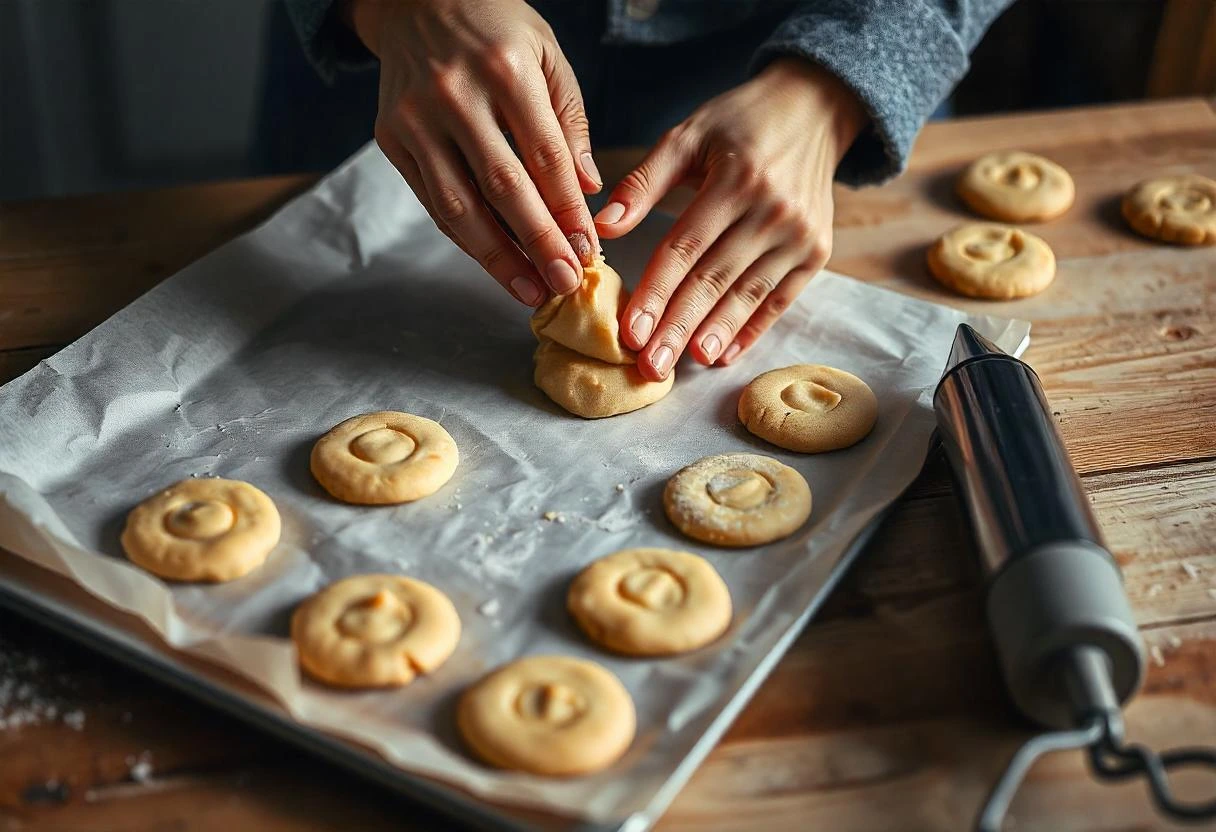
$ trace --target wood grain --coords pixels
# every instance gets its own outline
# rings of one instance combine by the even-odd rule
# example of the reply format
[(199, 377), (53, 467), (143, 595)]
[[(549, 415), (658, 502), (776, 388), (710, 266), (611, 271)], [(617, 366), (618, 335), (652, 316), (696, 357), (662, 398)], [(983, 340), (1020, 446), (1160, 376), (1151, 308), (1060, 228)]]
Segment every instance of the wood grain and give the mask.
[[(1186, 100), (933, 124), (921, 135), (908, 173), (880, 189), (837, 190), (834, 269), (936, 302), (1034, 321), (1030, 360), (1040, 375), (1112, 549), (1123, 567), (1128, 592), (1153, 654), (1144, 691), (1127, 713), (1132, 736), (1156, 746), (1216, 741), (1216, 247), (1194, 250), (1157, 245), (1128, 233), (1117, 213), (1117, 198), (1129, 185), (1153, 173), (1193, 171), (1216, 177), (1216, 112), (1209, 101)], [(950, 484), (940, 463), (930, 467), (886, 525), (862, 562), (793, 647), (659, 825), (665, 830), (948, 830), (965, 828), (1003, 759), (1028, 732), (1007, 703), (983, 622), (983, 597)], [(58, 719), (0, 734), (0, 829), (25, 830), (442, 829), (446, 823), (334, 771), (11, 616), (0, 615), (0, 659), (27, 654), (43, 664), (21, 678), (45, 693), (61, 681), (70, 688), (66, 701), (86, 715), (82, 732)], [(75, 338), (130, 298), (224, 239), (258, 221), (312, 180), (298, 177), (0, 207), (0, 380), (44, 358), (47, 346)], [(1045, 153), (1071, 170), (1078, 185), (1078, 202), (1063, 219), (1035, 228), (1054, 248), (1061, 264), (1055, 285), (1038, 297), (1014, 303), (981, 303), (951, 296), (931, 281), (922, 264), (925, 245), (967, 216), (952, 195), (952, 180), (968, 161), (987, 150), (1014, 146)], [(1039, 762), (1012, 808), (1017, 830), (1172, 829), (1154, 814), (1140, 784), (1094, 784), (1076, 753)], [(635, 151), (601, 154), (600, 166), (611, 182), (640, 158)], [(131, 762), (146, 754), (153, 773), (148, 783), (134, 779)]]

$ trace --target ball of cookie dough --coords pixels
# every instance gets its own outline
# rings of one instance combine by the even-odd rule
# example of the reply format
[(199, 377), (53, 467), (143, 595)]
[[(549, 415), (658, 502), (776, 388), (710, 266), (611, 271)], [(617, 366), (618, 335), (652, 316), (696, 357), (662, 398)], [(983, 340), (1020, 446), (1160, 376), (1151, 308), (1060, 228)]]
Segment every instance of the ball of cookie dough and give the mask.
[(619, 313), (628, 300), (628, 294), (618, 273), (598, 257), (588, 266), (584, 267), (584, 278), (578, 289), (568, 295), (557, 295), (538, 308), (531, 318), (531, 329), (539, 341), (553, 341), (580, 354), (611, 364), (636, 364), (636, 355), (623, 347), (619, 339)]
[(963, 295), (984, 299), (1014, 299), (1036, 294), (1047, 288), (1055, 277), (1055, 257), (1047, 243), (1039, 237), (1017, 228), (993, 223), (970, 223), (958, 227), (945, 234), (929, 249), (927, 258), (930, 271), (939, 282)]
[(685, 552), (654, 548), (635, 548), (621, 551), (598, 560), (583, 569), (571, 584), (567, 597), (567, 608), (582, 630), (594, 641), (614, 652), (636, 656), (657, 656), (678, 654), (698, 649), (716, 640), (729, 626), (732, 613), (731, 599), (725, 582), (704, 558)]
[(745, 387), (738, 404), (739, 419), (751, 433), (779, 447), (802, 453), (819, 453), (848, 447), (865, 438), (873, 428), (877, 417), (877, 400), (866, 383), (850, 373), (822, 365), (806, 364), (776, 369), (757, 376)]
[(318, 440), (311, 453), (310, 467), (315, 479), (335, 498), (352, 504), (377, 505), (405, 503), (433, 494), (449, 480), (457, 468), (459, 455), (456, 443), (444, 428), (432, 420), (406, 413), (383, 411), (353, 417), (342, 422)]
[(278, 542), (281, 528), (280, 516), (272, 500), (257, 488), (245, 482), (214, 478), (184, 480), (146, 500), (130, 512), (121, 539), (123, 549), (132, 562), (161, 577), (182, 581), (224, 582), (241, 577), (261, 565)]
[(811, 514), (812, 496), (806, 480), (795, 470), (772, 458), (754, 454), (741, 453), (706, 457), (682, 469), (669, 480), (664, 490), (663, 501), (667, 516), (680, 531), (694, 539), (723, 546), (744, 547), (764, 544), (789, 536), (800, 528)]
[(1216, 245), (1216, 181), (1200, 175), (1184, 175), (1148, 180), (1140, 183), (1127, 193), (1122, 202), (1122, 214), (1129, 224), (1137, 233), (1152, 239), (1187, 245)]
[(330, 685), (353, 688), (402, 686), (442, 665), (455, 650), (462, 628), (455, 608), (444, 594), (427, 583), (401, 576), (372, 574), (349, 577), (333, 583), (302, 603), (292, 616), (291, 633), (302, 669), (313, 678)]
[(627, 751), (635, 732), (636, 719), (632, 700), (623, 685), (610, 672), (590, 661), (565, 656), (533, 656), (514, 661), (488, 675), (465, 692), (458, 703), (457, 726), (466, 743), (477, 756), (493, 766), (545, 775), (568, 776), (598, 771), (611, 765)]
[(1020, 151), (1002, 151), (988, 154), (976, 160), (964, 171), (956, 185), (957, 194), (972, 210), (985, 217), (1005, 222), (1041, 222), (1060, 216), (1070, 208), (1075, 198), (1075, 188), (1072, 178), (1064, 168), (1041, 156)]
[(569, 412), (584, 418), (603, 418), (633, 411), (649, 405), (663, 398), (672, 389), (675, 373), (670, 373), (664, 381), (652, 382), (644, 378), (633, 364), (611, 364), (579, 354), (555, 342), (543, 341), (536, 350), (534, 379), (536, 384), (550, 399)]

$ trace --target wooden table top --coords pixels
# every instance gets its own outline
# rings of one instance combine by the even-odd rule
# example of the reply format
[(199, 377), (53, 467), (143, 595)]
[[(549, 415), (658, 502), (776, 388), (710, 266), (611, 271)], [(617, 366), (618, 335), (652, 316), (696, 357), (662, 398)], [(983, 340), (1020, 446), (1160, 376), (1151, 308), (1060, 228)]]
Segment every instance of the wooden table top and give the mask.
[[(923, 131), (909, 173), (884, 188), (838, 191), (833, 269), (931, 300), (1034, 321), (1029, 360), (1040, 374), (1124, 577), (1152, 658), (1144, 691), (1127, 711), (1130, 737), (1157, 746), (1216, 742), (1216, 247), (1186, 249), (1150, 243), (1131, 234), (1118, 216), (1118, 198), (1135, 181), (1155, 174), (1195, 172), (1216, 178), (1216, 116), (1210, 103), (1198, 99), (933, 124)], [(1029, 733), (1005, 698), (982, 619), (982, 592), (943, 468), (923, 475), (856, 568), (766, 682), (660, 823), (660, 829), (875, 830), (964, 829), (1012, 747)], [(440, 829), (446, 823), (7, 613), (0, 616), (0, 830), (189, 830)], [(0, 205), (0, 382), (15, 376), (209, 249), (260, 221), (314, 180), (304, 176)], [(1065, 217), (1034, 229), (1055, 249), (1060, 269), (1053, 287), (1036, 298), (1006, 303), (971, 302), (943, 293), (928, 276), (922, 261), (927, 244), (966, 216), (951, 195), (951, 179), (975, 155), (1005, 146), (1043, 152), (1073, 172), (1078, 202)], [(1172, 828), (1153, 814), (1141, 783), (1105, 787), (1092, 781), (1079, 754), (1067, 752), (1038, 762), (1011, 808), (1017, 830), (1111, 830)], [(604, 169), (622, 170), (630, 154), (605, 154)]]

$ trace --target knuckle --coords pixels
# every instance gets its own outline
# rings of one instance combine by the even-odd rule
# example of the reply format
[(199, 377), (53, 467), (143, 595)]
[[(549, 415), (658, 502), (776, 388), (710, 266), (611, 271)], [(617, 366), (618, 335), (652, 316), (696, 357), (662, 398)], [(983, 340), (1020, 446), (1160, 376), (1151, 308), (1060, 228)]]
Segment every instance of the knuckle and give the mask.
[(506, 262), (510, 256), (510, 252), (505, 246), (496, 246), (485, 252), (481, 257), (477, 258), (485, 270), (490, 273), (494, 273), (500, 265)]
[(498, 202), (509, 199), (519, 193), (522, 188), (524, 178), (518, 166), (509, 161), (499, 161), (490, 164), (481, 178), (480, 184), (483, 193), (492, 201)]
[(487, 48), (484, 53), (484, 68), (490, 76), (500, 81), (510, 83), (522, 77), (523, 71), (523, 56), (520, 49), (513, 44), (506, 42), (500, 42)]
[(559, 120), (571, 131), (577, 135), (585, 137), (589, 134), (589, 121), (581, 97), (572, 94), (560, 105), (557, 111)]
[(725, 332), (728, 338), (724, 339), (724, 344), (729, 343), (730, 339), (738, 330), (741, 324), (741, 321), (734, 311), (727, 310), (723, 310), (715, 316), (718, 324)]
[(689, 266), (696, 262), (704, 248), (704, 240), (693, 232), (683, 232), (670, 239), (667, 244), (667, 248), (682, 265)]
[(666, 328), (670, 338), (665, 340), (671, 340), (677, 342), (674, 346), (686, 343), (692, 331), (693, 323), (690, 319), (690, 315), (686, 312), (682, 311), (674, 316), (666, 323)]
[(536, 170), (541, 173), (552, 173), (562, 170), (569, 159), (569, 152), (564, 144), (552, 138), (545, 138), (534, 146), (530, 154), (531, 160)]
[(520, 241), (526, 248), (530, 250), (552, 239), (554, 234), (554, 229), (549, 226), (541, 226), (539, 227), (527, 229), (520, 233)]
[(830, 259), (832, 251), (832, 237), (830, 232), (822, 231), (817, 233), (813, 230), (809, 230), (810, 253), (807, 258), (816, 270), (824, 265)]
[(775, 286), (775, 280), (769, 276), (756, 275), (743, 282), (739, 288), (739, 294), (744, 303), (750, 308), (758, 306), (771, 294)]
[(723, 294), (731, 283), (731, 273), (719, 265), (710, 265), (695, 271), (692, 276), (693, 284), (704, 299), (711, 301), (715, 300)]
[(382, 118), (377, 118), (374, 124), (373, 133), (373, 137), (379, 147), (386, 155), (390, 152), (390, 148), (396, 143), (391, 130)]
[(457, 73), (450, 69), (444, 69), (436, 72), (431, 78), (432, 93), (440, 104), (454, 107), (460, 103), (462, 96), (462, 83)]
[(467, 213), (467, 206), (459, 193), (454, 187), (444, 185), (438, 188), (431, 199), (436, 217), (445, 224), (454, 224), (464, 218)]

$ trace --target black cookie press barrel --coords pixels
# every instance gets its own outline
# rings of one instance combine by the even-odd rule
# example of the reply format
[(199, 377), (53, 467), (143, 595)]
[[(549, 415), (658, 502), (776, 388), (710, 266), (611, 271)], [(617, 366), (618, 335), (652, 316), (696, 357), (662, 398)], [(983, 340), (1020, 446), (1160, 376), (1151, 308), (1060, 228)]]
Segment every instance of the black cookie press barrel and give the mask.
[(1074, 727), (1088, 712), (1115, 709), (1139, 688), (1144, 669), (1143, 648), (1115, 561), (1106, 548), (1087, 499), (1057, 431), (1036, 374), (1026, 364), (1000, 350), (964, 324), (958, 330), (946, 370), (934, 396), (939, 431), (987, 582), (986, 612), (1005, 680), (1016, 705), (1030, 718), (1052, 728)]

